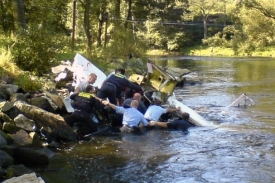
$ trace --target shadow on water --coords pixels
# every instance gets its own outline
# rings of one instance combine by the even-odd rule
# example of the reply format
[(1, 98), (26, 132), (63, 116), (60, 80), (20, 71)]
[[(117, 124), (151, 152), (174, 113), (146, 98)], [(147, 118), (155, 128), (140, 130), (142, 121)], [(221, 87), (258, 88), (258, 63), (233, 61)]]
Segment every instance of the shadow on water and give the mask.
[[(275, 99), (274, 95), (275, 87), (273, 80), (275, 76), (275, 60), (255, 58), (246, 59), (242, 58), (210, 58), (204, 59), (200, 57), (180, 57), (174, 58), (170, 57), (165, 59), (153, 60), (161, 65), (166, 65), (186, 68), (192, 71), (188, 79), (199, 79), (201, 84), (180, 87), (175, 90), (176, 96), (185, 104), (195, 110), (206, 119), (218, 123), (219, 127), (191, 127), (188, 132), (160, 130), (151, 130), (140, 135), (126, 134), (117, 134), (110, 136), (100, 136), (94, 137), (89, 141), (67, 143), (64, 148), (56, 149), (56, 155), (47, 168), (40, 171), (43, 179), (48, 182), (153, 182), (180, 182), (197, 183), (204, 182), (223, 183), (236, 182), (240, 183), (255, 182), (275, 182), (274, 170), (275, 152), (274, 142), (275, 138), (275, 113), (274, 109)], [(255, 106), (243, 107), (228, 107), (241, 93), (246, 93), (255, 102)]]

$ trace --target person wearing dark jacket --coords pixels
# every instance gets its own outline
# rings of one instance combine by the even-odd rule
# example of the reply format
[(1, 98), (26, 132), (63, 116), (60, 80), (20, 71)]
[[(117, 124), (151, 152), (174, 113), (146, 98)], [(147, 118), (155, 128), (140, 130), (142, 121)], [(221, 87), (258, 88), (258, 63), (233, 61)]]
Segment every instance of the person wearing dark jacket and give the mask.
[(73, 127), (74, 123), (79, 122), (84, 122), (89, 129), (91, 134), (92, 133), (97, 131), (97, 123), (92, 120), (91, 115), (91, 114), (95, 112), (95, 109), (105, 106), (101, 103), (102, 99), (97, 98), (94, 93), (95, 93), (95, 90), (93, 86), (89, 85), (87, 85), (86, 90), (86, 92), (82, 92), (73, 94), (69, 97), (74, 101), (74, 107), (75, 111), (70, 115), (65, 118), (65, 120), (69, 125), (69, 126)]
[(176, 130), (181, 130), (185, 131), (190, 127), (195, 126), (189, 122), (189, 113), (183, 113), (181, 118), (174, 120), (170, 122), (165, 122), (151, 121), (150, 124), (151, 126), (155, 126), (167, 129)]
[(142, 90), (140, 86), (136, 84), (131, 82), (127, 79), (126, 79), (124, 75), (125, 71), (124, 69), (117, 69), (117, 72), (109, 77), (102, 87), (101, 88), (96, 96), (102, 99), (104, 99), (108, 98), (110, 102), (111, 103), (115, 105), (117, 104), (116, 99), (122, 92), (127, 87), (132, 89), (138, 92), (141, 92)]

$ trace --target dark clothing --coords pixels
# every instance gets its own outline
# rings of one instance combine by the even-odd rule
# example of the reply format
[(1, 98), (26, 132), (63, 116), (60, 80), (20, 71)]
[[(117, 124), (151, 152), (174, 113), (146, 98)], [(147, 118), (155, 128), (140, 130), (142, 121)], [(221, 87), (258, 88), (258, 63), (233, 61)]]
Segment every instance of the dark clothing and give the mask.
[(183, 119), (179, 119), (169, 122), (167, 122), (167, 125), (168, 129), (179, 130), (186, 130), (190, 127), (193, 126), (191, 123)]
[(90, 113), (94, 112), (97, 107), (101, 107), (105, 105), (102, 104), (92, 96), (94, 95), (90, 93), (80, 92), (81, 93), (76, 93), (71, 95), (70, 98), (72, 100), (74, 100), (74, 108), (77, 110), (85, 111), (89, 113)]
[[(90, 113), (89, 113), (85, 111), (77, 111), (77, 110), (75, 111), (70, 115), (65, 118), (65, 120), (69, 126), (73, 127), (75, 123), (80, 122), (80, 123), (84, 123), (89, 129), (88, 133), (92, 133), (97, 131), (97, 125), (92, 119)], [(81, 134), (84, 135), (86, 134)]]
[(142, 91), (141, 87), (138, 85), (131, 82), (124, 77), (124, 75), (118, 74), (114, 74), (110, 76), (101, 88), (98, 93), (97, 97), (104, 99), (108, 98), (110, 102), (111, 103), (116, 105), (116, 98), (124, 91), (125, 87), (128, 87), (137, 91)]
[(65, 120), (72, 128), (75, 122), (83, 122), (90, 128), (91, 132), (96, 132), (97, 130), (97, 124), (93, 121), (91, 117), (91, 113), (96, 112), (94, 111), (98, 108), (104, 107), (104, 105), (102, 104), (97, 100), (93, 97), (93, 94), (82, 92), (74, 94), (73, 93), (70, 97), (73, 101), (74, 99), (74, 106), (75, 110), (71, 115), (66, 117)]
[[(137, 110), (141, 112), (142, 114), (146, 114), (145, 113), (147, 109), (146, 107), (142, 101), (139, 101), (139, 104)], [(133, 98), (129, 98), (124, 101), (122, 106), (125, 108), (130, 107), (130, 105), (133, 100)]]

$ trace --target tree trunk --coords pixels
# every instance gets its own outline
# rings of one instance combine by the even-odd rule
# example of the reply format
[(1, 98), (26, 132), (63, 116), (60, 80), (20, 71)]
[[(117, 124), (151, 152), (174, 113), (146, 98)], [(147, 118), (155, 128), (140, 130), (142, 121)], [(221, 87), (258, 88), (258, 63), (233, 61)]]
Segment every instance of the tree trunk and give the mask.
[[(132, 20), (132, 0), (128, 0), (128, 7), (127, 16), (127, 20), (130, 20), (128, 21)], [(126, 21), (125, 23), (125, 27), (127, 27), (127, 24), (129, 28), (133, 27), (130, 25), (132, 24)]]
[(91, 0), (87, 0), (86, 3), (87, 4), (83, 4), (84, 8), (84, 30), (86, 35), (87, 41), (87, 50), (89, 54), (91, 52), (92, 44), (92, 35), (90, 29), (91, 31), (90, 18), (90, 12)]
[(115, 19), (120, 19), (120, 6), (121, 0), (115, 0)]
[(207, 39), (208, 35), (207, 37), (208, 32), (207, 27), (207, 17), (204, 17), (203, 19), (204, 33), (204, 39)]
[(103, 26), (104, 20), (103, 22), (103, 17), (102, 16), (104, 15), (101, 14), (99, 19), (98, 22), (98, 27), (97, 42), (97, 47), (100, 47), (102, 44), (101, 39)]
[(23, 28), (25, 31), (26, 29), (26, 21), (25, 16), (24, 5), (24, 1), (22, 0), (16, 0), (17, 8), (17, 15), (19, 23), (22, 29)]

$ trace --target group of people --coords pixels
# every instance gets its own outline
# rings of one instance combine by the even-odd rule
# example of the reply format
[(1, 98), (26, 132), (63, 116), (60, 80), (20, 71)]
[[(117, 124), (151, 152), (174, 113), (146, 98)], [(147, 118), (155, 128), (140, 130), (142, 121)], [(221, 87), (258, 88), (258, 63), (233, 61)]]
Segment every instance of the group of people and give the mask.
[[(159, 121), (162, 115), (166, 113), (172, 113), (181, 109), (179, 108), (165, 108), (161, 107), (161, 99), (155, 98), (151, 104), (147, 108), (142, 101), (143, 94), (142, 89), (139, 85), (128, 80), (125, 76), (125, 69), (115, 69), (117, 70), (106, 78), (98, 92), (92, 85), (96, 82), (97, 77), (95, 73), (91, 73), (86, 81), (84, 81), (76, 87), (74, 93), (70, 97), (73, 102), (73, 106), (75, 110), (72, 114), (65, 118), (65, 120), (72, 128), (76, 120), (86, 124), (92, 133), (97, 131), (97, 124), (94, 119), (95, 112), (99, 110), (102, 112), (105, 111), (105, 114), (111, 113), (120, 116), (120, 123), (115, 124), (120, 127), (120, 132), (139, 132), (143, 128), (151, 128), (155, 126), (162, 128), (184, 130), (193, 125), (188, 121), (189, 117), (189, 113), (183, 113), (182, 118), (167, 122), (163, 122)], [(126, 87), (132, 92), (132, 98), (126, 98), (123, 103), (119, 100), (123, 95)]]

